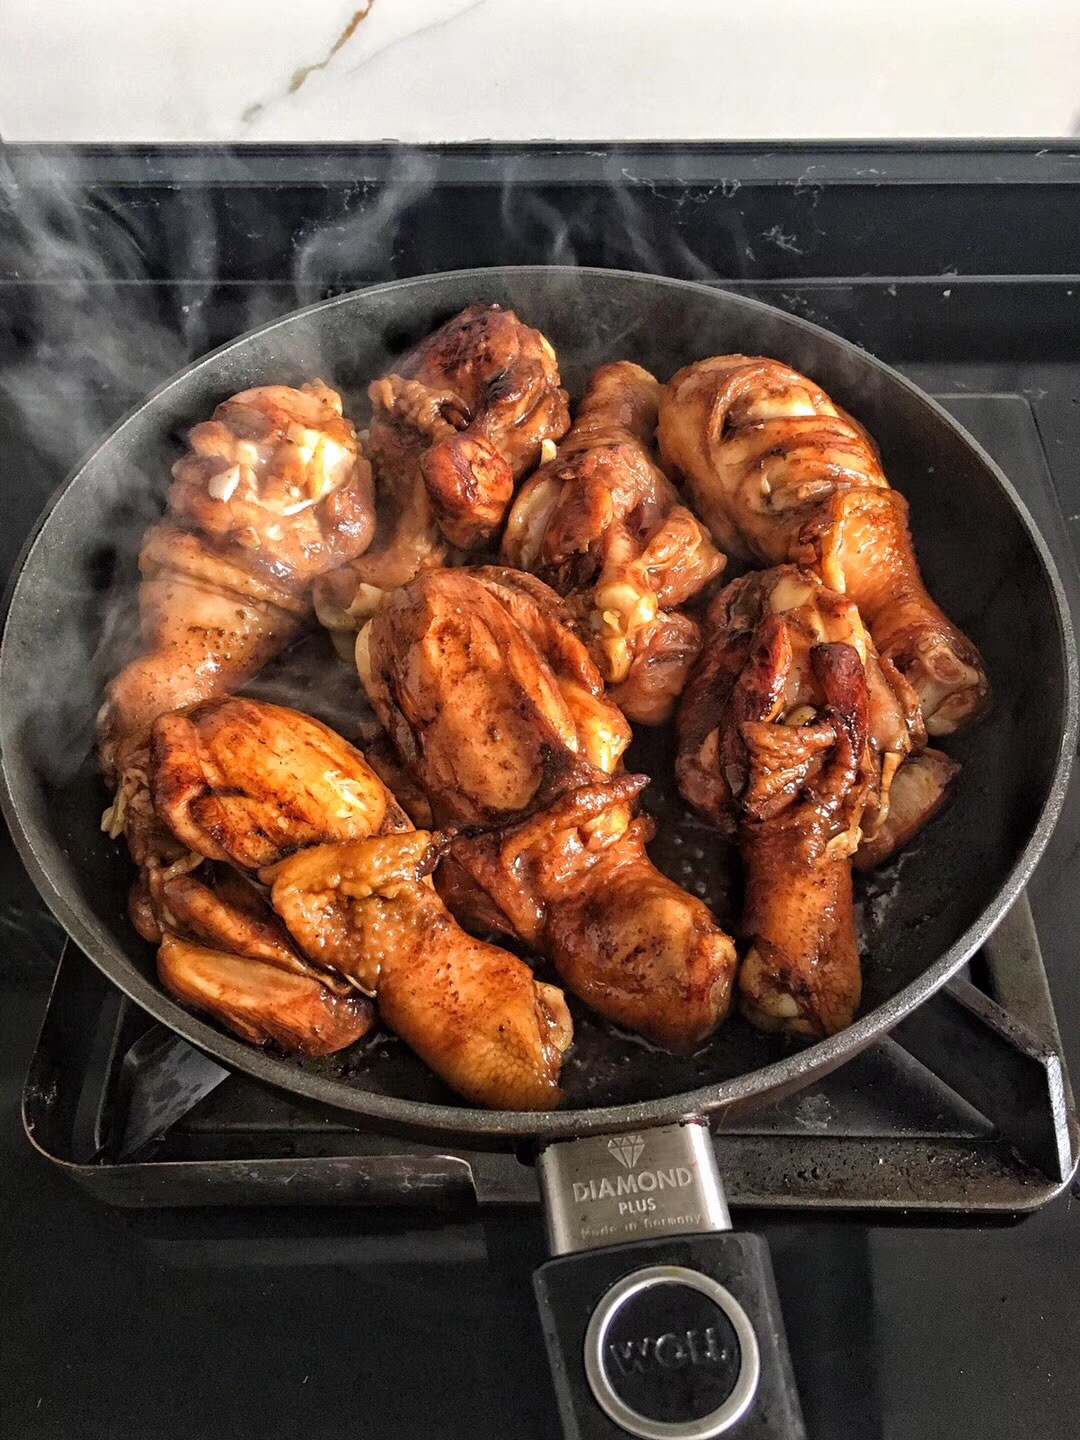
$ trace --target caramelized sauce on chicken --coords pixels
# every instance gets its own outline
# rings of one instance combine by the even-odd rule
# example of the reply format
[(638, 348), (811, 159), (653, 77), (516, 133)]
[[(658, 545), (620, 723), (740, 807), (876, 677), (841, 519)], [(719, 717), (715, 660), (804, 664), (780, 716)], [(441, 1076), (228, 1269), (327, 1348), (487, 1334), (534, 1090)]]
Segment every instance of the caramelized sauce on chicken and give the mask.
[(878, 453), (863, 428), (836, 407), (815, 383), (776, 360), (733, 355), (706, 359), (679, 371), (667, 386), (660, 405), (659, 438), (664, 459), (682, 479), (691, 500), (717, 540), (730, 554), (768, 564), (791, 562), (812, 568), (827, 586), (850, 597), (859, 608), (882, 657), (892, 662), (916, 691), (929, 735), (947, 735), (984, 714), (991, 700), (984, 663), (974, 645), (935, 605), (921, 578), (908, 525), (906, 500), (887, 483)]
[(677, 491), (656, 464), (652, 456), (661, 387), (653, 375), (628, 361), (600, 367), (591, 377), (571, 429), (552, 458), (521, 488), (508, 517), (501, 552), (506, 563), (534, 572), (568, 599), (570, 612), (614, 700), (631, 720), (655, 725), (671, 718), (678, 695), (700, 647), (700, 631), (695, 621), (675, 608), (691, 598), (722, 570), (724, 561), (703, 526), (679, 501)]

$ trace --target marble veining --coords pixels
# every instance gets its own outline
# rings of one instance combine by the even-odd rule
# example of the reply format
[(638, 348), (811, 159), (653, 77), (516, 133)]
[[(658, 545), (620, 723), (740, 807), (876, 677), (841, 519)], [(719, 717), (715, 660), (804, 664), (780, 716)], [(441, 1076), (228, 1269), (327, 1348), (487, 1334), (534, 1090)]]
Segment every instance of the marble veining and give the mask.
[(1056, 136), (1080, 132), (1080, 6), (1073, 0), (957, 0), (945, 7), (935, 0), (825, 0), (811, 12), (783, 0), (756, 0), (752, 8), (701, 0), (664, 5), (651, 0), (374, 0), (234, 0), (162, 6), (139, 0), (95, 0), (94, 5), (41, 5), (39, 0), (4, 0), (0, 7), (0, 134), (5, 140), (73, 142), (314, 142), (518, 140), (732, 140)]

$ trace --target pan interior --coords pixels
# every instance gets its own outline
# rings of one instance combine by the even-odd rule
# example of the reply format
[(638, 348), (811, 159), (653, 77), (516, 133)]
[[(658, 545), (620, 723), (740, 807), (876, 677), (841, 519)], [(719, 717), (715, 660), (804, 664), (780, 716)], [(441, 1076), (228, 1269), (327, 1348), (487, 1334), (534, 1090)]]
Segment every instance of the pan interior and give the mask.
[[(121, 425), (77, 472), (45, 522), (13, 594), (0, 662), (0, 736), (5, 782), (24, 842), (62, 900), (62, 919), (111, 978), (133, 992), (153, 980), (153, 954), (127, 923), (125, 905), (131, 874), (125, 853), (98, 828), (106, 797), (91, 755), (93, 724), (103, 685), (134, 646), (138, 545), (145, 527), (158, 513), (182, 432), (231, 392), (264, 382), (299, 383), (319, 375), (343, 391), (348, 415), (363, 423), (366, 383), (419, 338), (468, 302), (506, 303), (553, 340), (567, 386), (576, 398), (591, 368), (608, 359), (631, 358), (666, 380), (680, 365), (709, 354), (738, 351), (774, 355), (811, 375), (876, 436), (891, 482), (909, 497), (917, 549), (931, 592), (984, 651), (996, 702), (991, 719), (945, 746), (963, 765), (956, 801), (905, 854), (859, 887), (866, 1012), (890, 1000), (958, 944), (996, 898), (1036, 829), (1054, 783), (1067, 706), (1067, 664), (1054, 586), (1024, 520), (982, 456), (952, 423), (888, 370), (816, 328), (724, 292), (614, 273), (526, 270), (449, 275), (363, 292), (305, 311), (242, 339), (184, 372)], [(733, 1020), (693, 1059), (678, 1060), (605, 1026), (575, 1005), (576, 1040), (565, 1074), (571, 1110), (659, 1099), (754, 1072), (791, 1053), (786, 1043)], [(712, 901), (723, 924), (734, 925), (736, 899), (733, 856), (711, 831), (683, 810), (672, 786), (670, 734), (640, 734), (628, 760), (656, 777), (648, 803), (663, 821), (653, 857), (677, 878)], [(288, 1087), (302, 1071), (329, 1102), (361, 1110), (372, 1093), (457, 1107), (454, 1097), (395, 1039), (378, 1036), (326, 1061), (262, 1058), (257, 1068)], [(312, 636), (262, 676), (253, 691), (321, 716), (354, 737), (367, 715), (360, 685), (321, 636)], [(162, 995), (157, 1012), (168, 1020), (181, 1013)]]

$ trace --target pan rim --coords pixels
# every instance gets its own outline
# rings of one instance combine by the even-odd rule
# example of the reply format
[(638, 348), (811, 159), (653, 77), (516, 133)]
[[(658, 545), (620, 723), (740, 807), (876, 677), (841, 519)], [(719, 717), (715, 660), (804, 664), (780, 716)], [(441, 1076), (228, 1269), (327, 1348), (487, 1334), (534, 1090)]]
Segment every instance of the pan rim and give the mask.
[(110, 952), (117, 947), (101, 922), (88, 923), (51, 880), (15, 798), (5, 719), (0, 714), (0, 805), (22, 861), (42, 897), (67, 934), (128, 998), (191, 1044), (254, 1078), (341, 1110), (395, 1126), (462, 1135), (530, 1137), (543, 1140), (669, 1123), (731, 1111), (798, 1088), (828, 1073), (881, 1036), (945, 984), (991, 934), (1016, 901), (1048, 843), (1063, 806), (1076, 743), (1080, 708), (1077, 654), (1068, 599), (1053, 555), (1018, 492), (988, 453), (942, 405), (899, 371), (832, 331), (759, 300), (703, 282), (600, 267), (520, 265), (444, 271), (363, 287), (292, 311), (232, 339), (172, 375), (131, 407), (77, 464), (48, 499), (11, 572), (3, 602), (3, 634), (0, 640), (0, 694), (10, 651), (9, 617), (17, 602), (23, 575), (57, 504), (95, 456), (144, 408), (234, 347), (311, 314), (354, 302), (357, 296), (437, 287), (448, 279), (510, 282), (516, 277), (576, 274), (598, 280), (621, 279), (713, 297), (719, 292), (748, 311), (782, 316), (789, 325), (826, 339), (907, 392), (975, 454), (1006, 497), (1038, 556), (1053, 596), (1066, 693), (1058, 750), (1044, 803), (1032, 831), (993, 899), (956, 941), (915, 979), (836, 1035), (728, 1080), (648, 1101), (586, 1109), (534, 1112), (489, 1110), (408, 1099), (353, 1087), (243, 1043), (185, 1010), (127, 959), (118, 965)]

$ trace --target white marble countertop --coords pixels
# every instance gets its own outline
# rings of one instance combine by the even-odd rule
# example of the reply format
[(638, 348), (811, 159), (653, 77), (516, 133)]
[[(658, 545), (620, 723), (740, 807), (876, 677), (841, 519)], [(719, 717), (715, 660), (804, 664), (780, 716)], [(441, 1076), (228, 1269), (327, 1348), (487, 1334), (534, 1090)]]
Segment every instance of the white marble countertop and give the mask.
[(168, 6), (151, 0), (112, 0), (45, 5), (39, 0), (3, 0), (0, 4), (0, 137), (9, 141), (107, 142), (583, 140), (982, 137), (1049, 137), (1080, 132), (1080, 0), (819, 0), (814, 6), (789, 0), (551, 0), (365, 0), (308, 0), (193, 0)]

